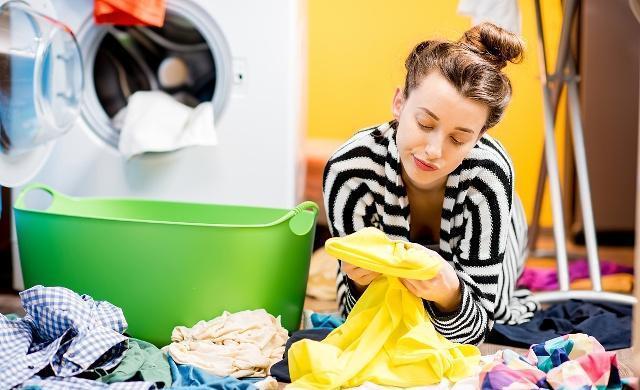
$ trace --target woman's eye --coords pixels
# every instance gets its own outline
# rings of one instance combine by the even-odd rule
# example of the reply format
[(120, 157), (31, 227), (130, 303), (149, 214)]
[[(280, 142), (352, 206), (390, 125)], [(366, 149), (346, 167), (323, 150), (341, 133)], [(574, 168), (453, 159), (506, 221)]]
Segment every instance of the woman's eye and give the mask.
[(454, 137), (450, 137), (452, 141), (455, 145), (462, 145), (463, 143), (464, 142), (460, 141)]
[(431, 130), (434, 128), (431, 126), (425, 125), (419, 122), (418, 121), (418, 125), (423, 129), (427, 130)]

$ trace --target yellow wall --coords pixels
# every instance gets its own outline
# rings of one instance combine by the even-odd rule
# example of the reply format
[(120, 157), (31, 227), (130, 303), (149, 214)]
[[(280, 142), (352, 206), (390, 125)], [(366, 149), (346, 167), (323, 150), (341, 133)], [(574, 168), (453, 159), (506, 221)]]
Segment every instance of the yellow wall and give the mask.
[[(357, 129), (391, 119), (391, 101), (395, 87), (403, 84), (404, 60), (414, 45), (423, 40), (435, 37), (457, 39), (471, 26), (470, 18), (456, 14), (457, 0), (308, 0), (309, 24), (309, 93), (308, 136), (314, 138), (327, 138), (346, 139)], [(542, 101), (538, 62), (534, 2), (529, 0), (518, 0), (522, 17), (522, 34), (527, 46), (524, 63), (509, 66), (505, 69), (511, 79), (514, 91), (512, 101), (501, 123), (489, 132), (499, 139), (511, 154), (516, 169), (516, 188), (531, 219), (543, 140)], [(543, 0), (545, 33), (549, 42), (557, 42), (560, 33), (561, 17), (560, 1)], [(547, 197), (542, 217), (543, 225), (551, 225), (551, 212)], [(548, 48), (548, 55), (554, 56), (555, 46)], [(558, 134), (562, 134), (564, 129), (558, 127)]]

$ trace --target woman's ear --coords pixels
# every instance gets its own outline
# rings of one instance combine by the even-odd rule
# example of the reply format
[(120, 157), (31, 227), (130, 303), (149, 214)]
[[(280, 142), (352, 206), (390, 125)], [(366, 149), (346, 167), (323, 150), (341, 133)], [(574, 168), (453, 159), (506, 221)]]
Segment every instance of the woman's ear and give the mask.
[(396, 121), (399, 121), (400, 116), (405, 102), (403, 94), (401, 90), (397, 86), (394, 96), (392, 106), (392, 110), (393, 116)]

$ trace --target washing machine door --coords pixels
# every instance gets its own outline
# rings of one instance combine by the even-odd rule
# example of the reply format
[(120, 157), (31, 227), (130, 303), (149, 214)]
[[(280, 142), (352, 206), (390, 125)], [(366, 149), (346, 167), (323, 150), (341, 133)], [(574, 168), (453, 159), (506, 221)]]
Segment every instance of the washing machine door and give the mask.
[(11, 187), (22, 185), (31, 179), (45, 164), (55, 140), (71, 129), (79, 115), (83, 84), (83, 65), (79, 47), (73, 34), (67, 27), (50, 16), (40, 12), (42, 1), (25, 2), (11, 0), (0, 4), (0, 185)]

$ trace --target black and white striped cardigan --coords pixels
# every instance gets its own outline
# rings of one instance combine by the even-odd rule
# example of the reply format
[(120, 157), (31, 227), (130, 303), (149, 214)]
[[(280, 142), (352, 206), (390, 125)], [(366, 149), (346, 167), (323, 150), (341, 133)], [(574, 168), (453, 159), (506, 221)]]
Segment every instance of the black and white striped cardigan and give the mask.
[[(515, 290), (515, 285), (525, 259), (527, 226), (522, 207), (514, 192), (512, 164), (502, 144), (485, 134), (458, 167), (448, 176), (441, 218), (439, 252), (455, 269), (461, 282), (462, 303), (455, 312), (441, 313), (432, 302), (425, 301), (425, 307), (436, 329), (450, 340), (463, 343), (480, 344), (495, 322), (519, 323), (528, 321), (538, 307), (527, 290)], [(323, 180), (323, 195), (332, 236), (343, 236), (368, 226), (379, 228), (393, 239), (409, 240), (410, 234), (408, 197), (401, 176), (401, 166), (395, 138), (396, 130), (391, 122), (376, 127), (359, 131), (336, 151), (326, 165)], [(338, 271), (337, 286), (340, 309), (345, 318), (358, 298), (346, 275)]]

